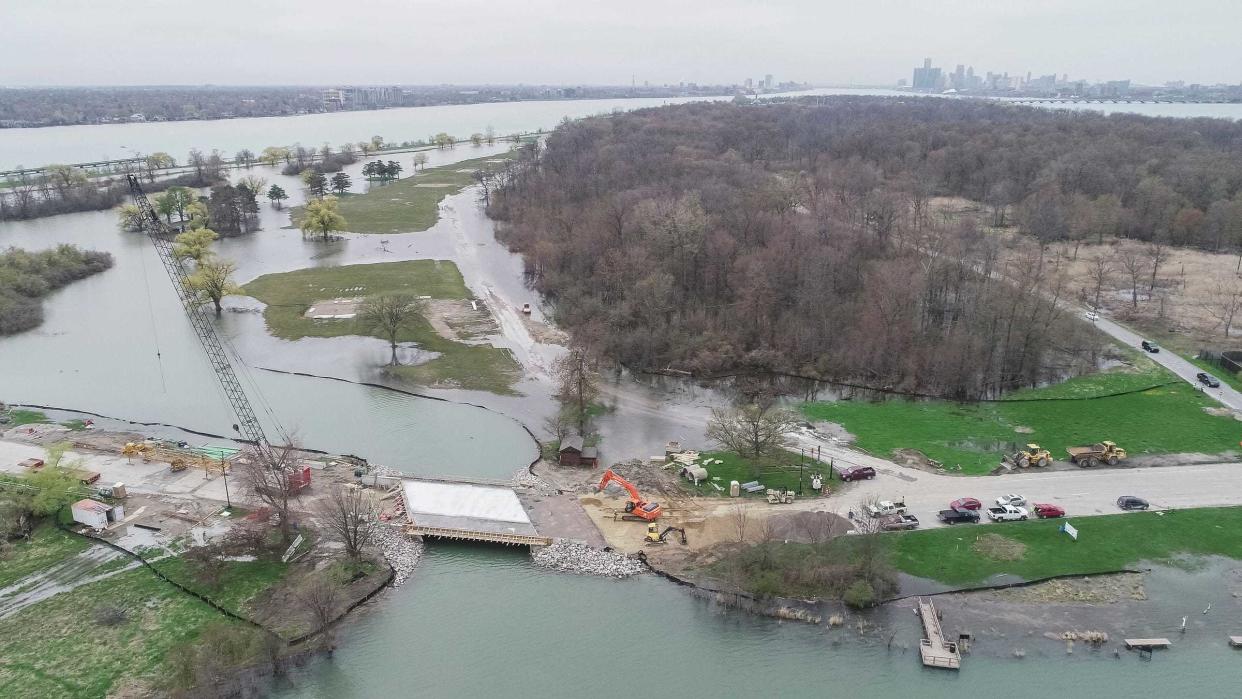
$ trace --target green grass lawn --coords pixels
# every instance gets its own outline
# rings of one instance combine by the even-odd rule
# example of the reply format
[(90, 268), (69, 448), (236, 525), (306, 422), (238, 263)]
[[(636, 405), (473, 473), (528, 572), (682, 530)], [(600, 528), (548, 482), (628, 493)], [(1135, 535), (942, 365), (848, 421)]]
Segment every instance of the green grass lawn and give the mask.
[[(53, 596), (0, 621), (0, 686), (3, 697), (104, 697), (123, 680), (145, 679), (159, 687), (167, 675), (170, 650), (197, 637), (210, 624), (238, 625), (207, 605), (164, 582), (145, 568), (138, 568)], [(248, 602), (282, 579), (288, 567), (276, 561), (223, 562), (222, 583), (217, 591), (202, 590), (226, 608), (248, 615)], [(87, 542), (46, 525), (37, 529), (32, 544), (20, 544), (14, 556), (0, 564), (0, 586), (70, 557), (87, 546)], [(181, 559), (170, 559), (156, 563), (162, 572), (193, 588), (198, 587)], [(114, 626), (98, 624), (93, 613), (103, 603), (126, 609), (127, 620)], [(101, 564), (96, 571), (101, 574), (121, 567), (112, 561)]]
[(47, 417), (43, 412), (32, 410), (19, 409), (13, 408), (8, 413), (11, 421), (9, 426), (18, 426), (27, 424), (42, 423), (50, 422)]
[[(348, 223), (346, 227), (349, 232), (381, 234), (426, 231), (437, 223), (439, 216), (439, 204), (445, 197), (457, 193), (475, 182), (471, 174), (474, 170), (493, 168), (497, 165), (488, 161), (507, 159), (510, 154), (498, 154), (422, 170), (416, 174), (385, 185), (373, 184), (368, 192), (339, 198), (339, 211)], [(294, 207), (290, 209), (293, 226), (298, 226), (304, 207)]]
[[(290, 341), (306, 337), (377, 336), (359, 320), (316, 320), (305, 318), (303, 314), (316, 301), (340, 297), (352, 297), (399, 293), (443, 299), (471, 299), (457, 266), (451, 262), (435, 260), (414, 260), (401, 262), (302, 269), (286, 273), (264, 275), (247, 284), (243, 292), (267, 304), (264, 315), (269, 331), (276, 336)], [(421, 365), (390, 367), (386, 372), (419, 385), (449, 386), (500, 393), (512, 393), (512, 385), (520, 376), (520, 368), (508, 350), (485, 345), (470, 345), (441, 337), (425, 318), (420, 318), (400, 335), (399, 341), (417, 343), (422, 349), (439, 353), (438, 357)]]
[(43, 523), (36, 527), (29, 541), (14, 541), (14, 550), (10, 557), (0, 561), (0, 588), (7, 586), (31, 574), (49, 567), (76, 555), (89, 547), (89, 543), (79, 537), (64, 533), (50, 523)]
[[(706, 465), (711, 480), (696, 485), (683, 479), (679, 481), (689, 490), (703, 495), (727, 497), (731, 480), (737, 480), (740, 484), (756, 480), (768, 488), (798, 490), (799, 482), (798, 453), (786, 452), (784, 458), (765, 458), (758, 461), (740, 456), (734, 452), (721, 451), (717, 452), (702, 452), (700, 462), (709, 459), (720, 459), (724, 463)], [(811, 472), (818, 470), (822, 473), (827, 469), (822, 465), (818, 469), (809, 464), (803, 472), (803, 492), (809, 494)], [(749, 494), (742, 490), (743, 497), (765, 497), (765, 493)], [(710, 483), (718, 485), (723, 491), (717, 491)]]
[[(1242, 559), (1242, 538), (1236, 534), (1242, 526), (1242, 507), (1175, 510), (1166, 513), (1148, 512), (1074, 518), (1068, 519), (1080, 533), (1077, 542), (1057, 530), (1063, 520), (1051, 520), (959, 526), (883, 535), (889, 540), (892, 564), (906, 573), (956, 585), (980, 584), (992, 575), (1007, 573), (1030, 579), (1066, 574), (1082, 574), (1115, 570), (1143, 561), (1166, 562), (1181, 554), (1217, 555)], [(974, 549), (978, 537), (995, 533), (1025, 545), (1023, 557), (1010, 561), (990, 559)]]
[(261, 560), (249, 561), (228, 561), (224, 563), (218, 588), (212, 589), (206, 588), (194, 578), (189, 566), (183, 558), (175, 557), (161, 560), (152, 563), (159, 571), (173, 580), (214, 600), (223, 607), (243, 616), (253, 617), (247, 603), (266, 589), (278, 583), (288, 571), (289, 565), (276, 561)]
[(1242, 428), (1233, 418), (1208, 415), (1202, 408), (1217, 405), (1182, 381), (1132, 394), (1086, 400), (1037, 401), (1032, 398), (1106, 394), (1151, 385), (1150, 378), (1172, 377), (1162, 370), (1138, 373), (1111, 372), (1075, 379), (1046, 388), (1021, 391), (1002, 402), (967, 404), (938, 401), (889, 400), (878, 402), (850, 401), (807, 403), (801, 408), (810, 419), (837, 422), (857, 437), (856, 445), (874, 454), (887, 457), (897, 448), (917, 449), (955, 472), (958, 465), (964, 475), (986, 474), (998, 465), (1003, 454), (1024, 443), (1035, 442), (1050, 450), (1056, 459), (1065, 459), (1065, 447), (1111, 439), (1134, 455), (1188, 452), (1221, 453), (1236, 449)]
[[(50, 597), (0, 621), (0, 683), (5, 697), (103, 697), (122, 680), (146, 678), (159, 683), (169, 649), (196, 637), (208, 623), (233, 623), (207, 605), (160, 580), (148, 570), (139, 568)], [(215, 596), (227, 606), (241, 606), (265, 586), (278, 580), (269, 564), (229, 563), (225, 575), (229, 586)], [(104, 602), (127, 609), (127, 620), (115, 626), (99, 625), (94, 618), (94, 610)]]

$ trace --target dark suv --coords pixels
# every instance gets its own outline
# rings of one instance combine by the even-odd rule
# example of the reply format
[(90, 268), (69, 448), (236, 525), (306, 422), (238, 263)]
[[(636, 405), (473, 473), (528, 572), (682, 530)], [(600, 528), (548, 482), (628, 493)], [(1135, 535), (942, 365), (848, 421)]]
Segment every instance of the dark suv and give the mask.
[(873, 468), (864, 466), (854, 467), (842, 465), (834, 467), (842, 481), (854, 481), (875, 478), (876, 473)]
[(1117, 506), (1123, 510), (1147, 510), (1150, 504), (1144, 499), (1134, 496), (1122, 496), (1117, 499)]
[(1209, 387), (1214, 388), (1220, 387), (1220, 381), (1213, 376), (1205, 372), (1200, 372), (1196, 374), (1197, 381)]
[(1146, 351), (1150, 353), (1156, 353), (1160, 352), (1160, 348), (1157, 343), (1146, 340), (1141, 341), (1141, 348)]

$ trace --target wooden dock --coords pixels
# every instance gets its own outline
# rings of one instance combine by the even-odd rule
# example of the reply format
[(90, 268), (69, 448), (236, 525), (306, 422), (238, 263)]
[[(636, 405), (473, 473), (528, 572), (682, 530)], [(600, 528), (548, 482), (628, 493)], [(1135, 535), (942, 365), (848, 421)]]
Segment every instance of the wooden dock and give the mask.
[(952, 669), (960, 669), (961, 658), (957, 643), (945, 640), (942, 631), (939, 618), (934, 605), (929, 601), (919, 597), (917, 601), (917, 611), (924, 627), (925, 638), (920, 641), (920, 656), (924, 666), (937, 668)]
[(1169, 648), (1172, 642), (1165, 638), (1137, 638), (1135, 639), (1124, 639), (1124, 643), (1127, 649), (1132, 650), (1149, 650)]

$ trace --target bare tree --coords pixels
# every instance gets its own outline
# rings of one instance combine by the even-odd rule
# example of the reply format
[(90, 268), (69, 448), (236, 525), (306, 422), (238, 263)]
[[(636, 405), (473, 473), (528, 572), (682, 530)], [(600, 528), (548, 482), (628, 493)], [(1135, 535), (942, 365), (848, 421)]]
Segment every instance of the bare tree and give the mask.
[(397, 348), (399, 339), (404, 331), (410, 328), (416, 319), (425, 313), (425, 305), (421, 300), (409, 295), (385, 295), (367, 299), (358, 309), (358, 318), (365, 325), (378, 332), (390, 343), (391, 353), (390, 365), (398, 365)]
[(776, 452), (788, 445), (788, 436), (796, 427), (799, 421), (798, 417), (790, 411), (763, 404), (753, 404), (729, 410), (713, 409), (706, 433), (708, 437), (724, 447), (741, 455), (756, 458)]
[(344, 485), (332, 489), (328, 495), (317, 502), (315, 506), (315, 512), (326, 531), (344, 546), (348, 556), (356, 560), (373, 539), (373, 525), (376, 519), (376, 510), (370, 494), (363, 488), (351, 485)]
[(1128, 278), (1132, 300), (1132, 308), (1137, 309), (1137, 303), (1139, 287), (1141, 283), (1147, 275), (1149, 263), (1149, 258), (1145, 251), (1133, 246), (1128, 246), (1117, 255), (1117, 261)]
[(278, 525), (282, 540), (287, 545), (292, 539), (292, 525), (291, 514), (294, 503), (298, 500), (301, 487), (300, 475), (295, 471), (298, 451), (292, 444), (272, 448), (272, 455), (270, 459), (252, 451), (240, 465), (240, 478), (246, 488), (255, 499), (269, 508), (278, 519)]
[(1111, 259), (1103, 254), (1097, 254), (1088, 262), (1087, 277), (1091, 285), (1091, 292), (1093, 296), (1093, 310), (1099, 310), (1102, 294), (1105, 288), (1111, 284), (1115, 268)]
[(1169, 249), (1161, 238), (1157, 237), (1149, 246), (1147, 250), (1148, 258), (1151, 271), (1149, 285), (1149, 295), (1153, 292), (1157, 283), (1157, 277), (1160, 266), (1169, 260), (1171, 254)]
[(342, 602), (339, 587), (324, 577), (320, 576), (301, 586), (295, 593), (297, 599), (303, 608), (311, 617), (315, 626), (320, 632), (318, 639), (320, 649), (331, 653), (334, 649), (332, 625), (339, 615)]
[(749, 521), (749, 511), (744, 502), (739, 500), (733, 503), (729, 512), (728, 517), (729, 522), (732, 527), (737, 543), (745, 543)]
[(553, 371), (557, 382), (557, 396), (560, 401), (572, 410), (580, 432), (585, 432), (590, 404), (598, 396), (599, 390), (596, 378), (596, 361), (592, 353), (580, 344), (571, 347), (568, 353), (556, 360)]
[(557, 442), (563, 441), (569, 432), (574, 422), (573, 417), (568, 410), (562, 408), (557, 410), (554, 414), (544, 419), (543, 426), (548, 433)]
[(1207, 301), (1203, 305), (1205, 310), (1223, 325), (1224, 336), (1228, 338), (1237, 313), (1242, 306), (1242, 283), (1236, 280), (1219, 282)]

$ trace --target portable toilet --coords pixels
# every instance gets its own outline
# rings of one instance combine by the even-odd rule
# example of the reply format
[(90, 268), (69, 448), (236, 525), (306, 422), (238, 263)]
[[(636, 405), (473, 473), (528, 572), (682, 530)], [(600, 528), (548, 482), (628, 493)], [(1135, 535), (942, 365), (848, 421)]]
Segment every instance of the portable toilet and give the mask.
[(729, 491), (730, 497), (740, 497), (740, 483), (733, 479), (730, 483), (730, 487)]

